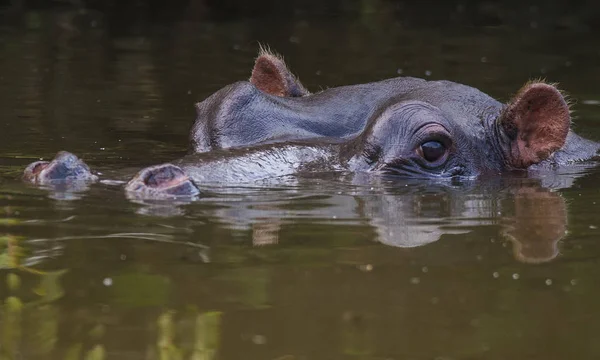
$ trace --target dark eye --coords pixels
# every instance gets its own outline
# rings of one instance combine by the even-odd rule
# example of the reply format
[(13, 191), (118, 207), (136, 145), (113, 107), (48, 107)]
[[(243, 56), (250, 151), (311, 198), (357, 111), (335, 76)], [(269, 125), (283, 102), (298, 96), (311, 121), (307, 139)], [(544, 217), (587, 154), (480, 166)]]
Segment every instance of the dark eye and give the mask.
[(447, 150), (446, 146), (442, 143), (438, 141), (427, 141), (420, 145), (418, 152), (420, 156), (429, 162), (435, 162), (442, 158), (446, 154)]

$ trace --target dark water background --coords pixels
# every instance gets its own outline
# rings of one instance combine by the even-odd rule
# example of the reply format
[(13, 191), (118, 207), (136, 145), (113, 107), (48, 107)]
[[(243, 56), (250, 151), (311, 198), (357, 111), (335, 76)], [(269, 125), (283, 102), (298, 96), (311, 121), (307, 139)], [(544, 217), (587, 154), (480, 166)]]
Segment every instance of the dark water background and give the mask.
[(248, 78), (260, 42), (283, 54), (292, 69), (310, 90), (406, 75), (463, 82), (504, 101), (531, 77), (560, 83), (572, 98), (577, 132), (587, 137), (600, 140), (600, 6), (591, 1), (552, 2), (494, 1), (397, 2), (380, 0), (346, 1), (180, 1), (170, 2), (109, 1), (67, 2), (52, 1), (4, 2), (0, 20), (0, 359), (524, 359), (593, 359), (600, 355), (599, 254), (600, 170), (583, 166), (530, 178), (509, 178), (454, 187), (378, 179), (367, 183), (335, 178), (296, 179), (279, 186), (209, 187), (210, 195), (194, 203), (142, 203), (128, 200), (120, 188), (96, 184), (78, 194), (43, 190), (20, 183), (19, 176), (26, 164), (65, 149), (81, 156), (93, 168), (104, 172), (171, 161), (187, 151), (187, 134), (194, 118), (193, 104), (227, 84)]

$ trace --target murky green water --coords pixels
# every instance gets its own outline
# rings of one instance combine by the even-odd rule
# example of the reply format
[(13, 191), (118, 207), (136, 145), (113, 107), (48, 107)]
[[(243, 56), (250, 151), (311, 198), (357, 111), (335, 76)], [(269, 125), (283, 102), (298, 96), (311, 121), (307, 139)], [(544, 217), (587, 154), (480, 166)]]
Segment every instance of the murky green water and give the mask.
[(288, 63), (310, 90), (405, 75), (467, 83), (504, 100), (530, 78), (544, 77), (559, 83), (573, 98), (578, 133), (600, 140), (600, 56), (594, 31), (578, 27), (557, 27), (536, 18), (506, 26), (464, 26), (460, 19), (441, 24), (410, 17), (410, 4), (401, 18), (391, 3), (366, 1), (362, 10), (320, 11), (318, 17), (300, 11), (291, 16), (213, 18), (191, 5), (174, 23), (154, 22), (133, 15), (125, 28), (96, 13), (76, 14), (69, 10), (30, 10), (4, 17), (0, 30), (0, 212), (0, 359), (533, 359), (596, 358), (600, 352), (599, 260), (600, 252), (600, 170), (582, 166), (533, 179), (513, 178), (454, 187), (380, 179), (367, 182), (326, 177), (297, 179), (279, 186), (208, 187), (209, 195), (194, 203), (140, 203), (128, 200), (118, 187), (95, 185), (74, 193), (38, 189), (19, 182), (19, 175), (28, 163), (62, 149), (73, 151), (101, 172), (166, 162), (182, 155), (187, 150), (187, 133), (195, 117), (192, 105), (228, 83), (248, 78), (259, 41), (284, 54)]

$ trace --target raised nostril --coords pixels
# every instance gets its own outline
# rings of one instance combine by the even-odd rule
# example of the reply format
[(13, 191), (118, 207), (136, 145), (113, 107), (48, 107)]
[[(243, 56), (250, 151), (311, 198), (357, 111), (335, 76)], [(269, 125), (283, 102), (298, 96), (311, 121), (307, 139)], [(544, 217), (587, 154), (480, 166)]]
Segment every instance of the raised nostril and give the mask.
[(25, 173), (30, 173), (34, 175), (35, 175), (39, 174), (42, 170), (48, 166), (49, 162), (47, 161), (37, 161), (27, 166), (26, 170), (25, 168)]
[(24, 171), (23, 175), (23, 179), (26, 181), (33, 182), (37, 182), (37, 177), (41, 171), (45, 169), (48, 166), (49, 162), (47, 161), (38, 161), (28, 165)]
[(147, 169), (143, 177), (144, 182), (147, 186), (154, 187), (160, 187), (178, 178), (183, 177), (187, 177), (183, 171), (178, 167), (168, 164), (170, 165), (160, 165), (153, 167)]
[(160, 198), (176, 196), (195, 196), (201, 193), (200, 191), (183, 170), (177, 166), (170, 164), (162, 164), (143, 169), (125, 186), (126, 191), (136, 193), (140, 196), (151, 198)]

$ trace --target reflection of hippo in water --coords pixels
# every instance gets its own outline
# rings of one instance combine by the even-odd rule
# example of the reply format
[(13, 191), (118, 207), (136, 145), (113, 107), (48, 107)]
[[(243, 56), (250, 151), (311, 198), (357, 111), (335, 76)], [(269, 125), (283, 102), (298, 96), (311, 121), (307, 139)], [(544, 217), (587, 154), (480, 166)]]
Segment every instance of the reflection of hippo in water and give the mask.
[[(377, 241), (388, 246), (403, 248), (419, 247), (436, 242), (449, 235), (459, 239), (472, 232), (481, 232), (476, 238), (496, 237), (510, 240), (515, 258), (521, 262), (538, 263), (553, 260), (558, 254), (558, 243), (564, 237), (568, 226), (566, 201), (557, 190), (543, 187), (541, 179), (531, 178), (503, 177), (456, 188), (402, 180), (403, 187), (396, 181), (381, 183), (378, 178), (364, 179), (353, 175), (352, 189), (338, 187), (345, 190), (339, 193), (323, 190), (324, 182), (311, 183), (311, 179), (299, 179), (302, 190), (302, 197), (293, 188), (288, 190), (281, 189), (273, 194), (238, 191), (227, 195), (239, 196), (240, 201), (219, 202), (219, 206), (209, 211), (213, 217), (220, 219), (228, 228), (244, 231), (252, 230), (253, 245), (277, 244), (280, 233), (291, 220), (299, 218), (329, 224), (367, 225), (375, 232)], [(560, 176), (573, 179), (572, 173)], [(296, 205), (291, 210), (288, 205), (291, 201)], [(376, 185), (377, 191), (368, 190)]]
[[(412, 78), (396, 78), (373, 83), (332, 88), (311, 95), (289, 71), (281, 59), (264, 51), (257, 59), (249, 82), (239, 82), (225, 87), (197, 105), (198, 116), (191, 132), (191, 154), (176, 162), (142, 169), (126, 186), (126, 191), (145, 197), (164, 197), (199, 194), (198, 186), (204, 183), (224, 183), (245, 182), (317, 171), (335, 171), (386, 174), (417, 178), (468, 178), (547, 165), (562, 165), (573, 161), (592, 159), (596, 154), (600, 145), (582, 138), (570, 131), (570, 117), (568, 105), (563, 96), (553, 85), (540, 82), (528, 82), (505, 106), (476, 89), (447, 81), (428, 81)], [(97, 180), (84, 163), (70, 153), (61, 153), (51, 162), (35, 162), (25, 170), (25, 180), (42, 184), (58, 181)]]

